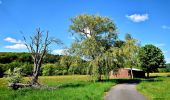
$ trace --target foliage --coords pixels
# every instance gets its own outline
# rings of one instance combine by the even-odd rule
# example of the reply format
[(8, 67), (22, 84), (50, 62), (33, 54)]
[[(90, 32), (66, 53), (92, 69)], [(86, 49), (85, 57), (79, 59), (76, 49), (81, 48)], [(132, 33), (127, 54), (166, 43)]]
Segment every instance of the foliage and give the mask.
[(158, 71), (161, 72), (170, 72), (170, 64), (169, 63), (167, 64), (166, 65), (164, 68), (159, 68)]
[(14, 70), (14, 68), (19, 68), (22, 64), (22, 63), (15, 61), (10, 63), (9, 64), (9, 69)]
[(56, 62), (55, 64), (56, 70), (55, 71), (55, 75), (67, 75), (67, 71), (66, 68), (61, 65), (60, 62)]
[(22, 81), (21, 68), (14, 68), (13, 70), (9, 69), (7, 73), (8, 75), (8, 82), (11, 83), (20, 83)]
[(55, 68), (54, 64), (46, 64), (42, 66), (42, 75), (45, 76), (50, 76), (55, 75)]
[[(106, 17), (93, 15), (84, 14), (75, 17), (71, 19), (72, 24), (70, 26), (70, 30), (76, 38), (77, 39), (72, 45), (72, 54), (78, 56), (79, 56), (89, 61), (90, 61), (89, 66), (92, 66), (92, 74), (96, 77), (98, 77), (98, 80), (101, 80), (101, 75), (104, 74), (103, 70), (106, 65), (107, 59), (104, 58), (107, 58), (105, 54), (107, 54), (106, 52), (112, 47), (117, 37), (116, 31), (116, 27), (112, 20), (110, 18)], [(110, 65), (109, 63), (108, 65)], [(107, 74), (108, 76), (108, 73)]]
[(143, 70), (147, 73), (148, 78), (149, 77), (149, 73), (151, 72), (155, 72), (158, 71), (158, 68), (166, 66), (165, 65), (165, 63), (164, 56), (161, 50), (157, 47), (153, 45), (146, 45), (142, 47), (139, 52), (139, 58), (141, 62), (141, 66)]
[(21, 67), (20, 67), (22, 72), (24, 76), (31, 76), (32, 74), (33, 68), (33, 64), (27, 63), (23, 63), (25, 64), (21, 65)]
[(170, 72), (170, 63), (168, 63), (167, 65), (166, 63), (166, 68), (167, 72)]
[(61, 58), (63, 56), (59, 55), (47, 54), (45, 58), (43, 59), (43, 63), (53, 63), (58, 62)]
[(4, 74), (4, 72), (1, 66), (0, 67), (0, 78), (2, 78)]
[(60, 60), (60, 65), (66, 69), (67, 73), (68, 74), (69, 74), (69, 70), (71, 66), (74, 62), (73, 60), (74, 60), (72, 56), (62, 56)]
[[(125, 60), (124, 58), (125, 62), (125, 67), (128, 67), (132, 69), (132, 68), (140, 65), (139, 58), (138, 60), (139, 56), (138, 58), (139, 48), (140, 48), (137, 40), (133, 38), (132, 37), (130, 34), (126, 34), (125, 39), (125, 41), (123, 45), (123, 50), (124, 56)], [(133, 78), (133, 74), (131, 69), (131, 78)]]
[(7, 52), (0, 52), (0, 62), (1, 64), (5, 64), (10, 63), (16, 61), (16, 62), (20, 62), (25, 63), (23, 62), (28, 62), (32, 63), (32, 59), (30, 54), (28, 53), (21, 53)]
[(9, 65), (10, 64), (0, 64), (0, 78), (4, 76), (5, 72), (10, 68)]

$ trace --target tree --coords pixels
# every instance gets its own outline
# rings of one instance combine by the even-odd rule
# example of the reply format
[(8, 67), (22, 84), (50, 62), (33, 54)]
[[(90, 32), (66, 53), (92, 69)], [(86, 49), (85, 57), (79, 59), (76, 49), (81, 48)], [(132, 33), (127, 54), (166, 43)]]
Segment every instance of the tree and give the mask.
[(104, 68), (106, 64), (107, 58), (108, 53), (105, 53), (113, 46), (116, 39), (117, 39), (116, 28), (115, 24), (113, 22), (110, 18), (106, 17), (98, 16), (94, 15), (82, 14), (71, 19), (72, 24), (70, 26), (70, 30), (75, 37), (76, 37), (76, 41), (72, 44), (72, 49), (73, 53), (77, 56), (79, 56), (89, 61), (90, 61), (89, 66), (92, 66), (93, 71), (92, 74), (98, 77), (98, 80), (101, 80), (101, 75), (104, 74)]
[(143, 70), (147, 73), (147, 77), (149, 77), (149, 73), (152, 72), (153, 72), (157, 71), (159, 67), (163, 67), (165, 66), (165, 62), (163, 53), (162, 53), (161, 49), (160, 49), (157, 47), (151, 44), (149, 44), (144, 46), (140, 49), (139, 54), (139, 58), (141, 62), (141, 66)]
[(73, 61), (73, 57), (71, 56), (65, 55), (67, 56), (62, 56), (60, 60), (60, 65), (65, 68), (66, 68), (67, 74), (69, 74), (69, 70), (71, 66), (74, 62)]
[(34, 62), (34, 66), (33, 71), (32, 79), (30, 83), (32, 85), (39, 85), (38, 80), (38, 78), (39, 74), (43, 59), (48, 52), (49, 50), (49, 46), (53, 43), (61, 44), (61, 41), (57, 39), (53, 38), (49, 38), (48, 33), (49, 33), (47, 30), (46, 34), (45, 39), (42, 34), (44, 32), (39, 29), (41, 28), (37, 28), (35, 34), (31, 37), (30, 38), (30, 42), (27, 41), (25, 37), (23, 37), (25, 41), (25, 44), (29, 52), (30, 52)]
[(125, 58), (125, 65), (131, 68), (130, 75), (133, 80), (133, 75), (132, 68), (136, 66), (138, 66), (139, 62), (138, 58), (139, 48), (140, 48), (138, 43), (136, 39), (132, 38), (133, 37), (129, 34), (126, 34), (125, 39), (124, 45), (123, 46), (123, 50)]

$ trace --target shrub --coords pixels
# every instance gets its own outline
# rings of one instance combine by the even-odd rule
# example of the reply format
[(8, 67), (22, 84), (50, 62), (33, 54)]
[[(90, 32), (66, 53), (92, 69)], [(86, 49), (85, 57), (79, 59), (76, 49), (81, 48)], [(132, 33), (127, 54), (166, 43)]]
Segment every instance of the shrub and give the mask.
[(0, 78), (2, 78), (4, 74), (4, 72), (2, 68), (0, 66)]
[(2, 78), (5, 74), (5, 73), (9, 68), (9, 64), (0, 64), (0, 78)]
[(24, 63), (21, 67), (21, 70), (24, 76), (27, 76), (30, 75), (28, 76), (32, 75), (33, 68), (33, 64), (28, 63)]
[(42, 75), (45, 76), (50, 76), (55, 75), (55, 68), (54, 64), (46, 64), (42, 66)]
[(22, 64), (22, 63), (15, 61), (10, 63), (9, 64), (9, 69), (14, 70), (14, 68), (19, 68)]
[(8, 78), (7, 76), (8, 79), (8, 82), (11, 83), (20, 83), (21, 82), (23, 78), (21, 74), (21, 68), (14, 68), (13, 70), (9, 69), (7, 73), (8, 74)]

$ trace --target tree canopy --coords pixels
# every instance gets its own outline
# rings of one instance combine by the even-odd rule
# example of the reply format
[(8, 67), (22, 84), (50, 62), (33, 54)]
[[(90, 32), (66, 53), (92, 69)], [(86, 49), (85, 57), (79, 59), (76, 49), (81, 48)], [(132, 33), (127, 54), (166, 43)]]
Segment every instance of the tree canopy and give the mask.
[(162, 53), (161, 49), (160, 49), (157, 47), (151, 44), (147, 44), (149, 45), (146, 45), (142, 47), (141, 48), (139, 52), (139, 58), (141, 62), (141, 66), (143, 70), (147, 73), (147, 77), (149, 77), (149, 73), (152, 72), (158, 71), (158, 68), (163, 67), (165, 66), (165, 62), (163, 53)]
[[(76, 38), (77, 39), (72, 45), (72, 50), (74, 54), (79, 56), (85, 59), (90, 61), (89, 66), (92, 66), (93, 70), (93, 75), (97, 76), (99, 81), (100, 79), (101, 81), (101, 75), (105, 73), (107, 74), (110, 72), (104, 72), (104, 71), (109, 68), (105, 68), (108, 67), (112, 65), (113, 61), (112, 57), (108, 57), (112, 55), (107, 53), (111, 53), (111, 47), (113, 47), (115, 42), (117, 38), (116, 29), (116, 27), (112, 20), (110, 18), (101, 16), (84, 14), (75, 17), (71, 19), (72, 24), (70, 26), (70, 30)], [(110, 64), (106, 64), (108, 63), (108, 58), (111, 58)]]

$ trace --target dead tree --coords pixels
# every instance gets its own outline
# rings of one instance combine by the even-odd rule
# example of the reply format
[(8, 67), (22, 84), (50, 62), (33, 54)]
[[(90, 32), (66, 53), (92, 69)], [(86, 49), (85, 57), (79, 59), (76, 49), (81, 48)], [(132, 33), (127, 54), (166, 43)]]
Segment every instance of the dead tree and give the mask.
[(41, 66), (42, 66), (43, 59), (48, 52), (49, 50), (49, 45), (51, 45), (53, 43), (62, 44), (60, 40), (53, 38), (49, 38), (48, 33), (49, 33), (47, 30), (46, 35), (44, 38), (42, 34), (44, 32), (39, 29), (41, 28), (37, 28), (35, 33), (34, 36), (31, 36), (30, 39), (29, 43), (25, 37), (23, 37), (25, 42), (25, 44), (29, 52), (30, 52), (33, 59), (34, 65), (32, 79), (30, 82), (30, 84), (35, 86), (36, 85), (40, 85), (38, 81), (38, 78)]

